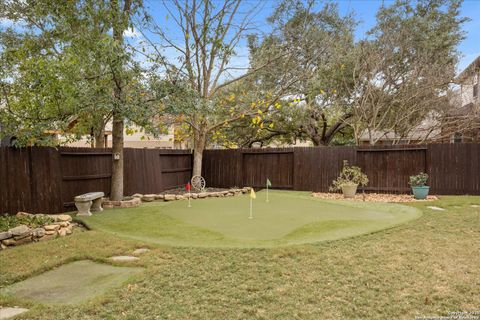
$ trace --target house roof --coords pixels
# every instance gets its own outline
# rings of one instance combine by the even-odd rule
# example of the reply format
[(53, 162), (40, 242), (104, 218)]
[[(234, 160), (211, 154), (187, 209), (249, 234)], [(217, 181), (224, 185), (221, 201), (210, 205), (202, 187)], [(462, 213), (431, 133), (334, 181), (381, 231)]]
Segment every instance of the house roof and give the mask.
[(455, 80), (457, 83), (461, 83), (467, 79), (472, 73), (479, 69), (480, 69), (480, 56), (479, 56), (473, 60), (455, 79)]

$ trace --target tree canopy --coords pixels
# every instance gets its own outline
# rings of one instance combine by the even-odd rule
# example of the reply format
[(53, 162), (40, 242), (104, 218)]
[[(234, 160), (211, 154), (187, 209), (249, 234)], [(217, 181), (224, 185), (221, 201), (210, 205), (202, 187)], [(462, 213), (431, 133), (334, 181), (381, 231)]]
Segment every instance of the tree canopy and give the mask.
[[(190, 140), (194, 153), (194, 175), (200, 175), (203, 151), (208, 146), (232, 148), (307, 141), (317, 146), (358, 143), (360, 135), (367, 134), (371, 143), (376, 143), (375, 132), (392, 132), (399, 140), (405, 137), (425, 119), (443, 123), (448, 113), (448, 97), (459, 56), (457, 47), (464, 35), (461, 26), (467, 20), (460, 15), (461, 0), (398, 0), (379, 9), (374, 27), (362, 38), (355, 37), (357, 22), (354, 14), (342, 14), (336, 4), (311, 0), (285, 0), (278, 3), (266, 21), (259, 23), (256, 17), (263, 3), (234, 0), (174, 0), (161, 2), (166, 18), (161, 19), (139, 0), (14, 1), (0, 0), (0, 18), (13, 23), (0, 29), (0, 135), (15, 135), (18, 145), (56, 145), (53, 133), (60, 133), (72, 141), (88, 134), (101, 147), (106, 123), (113, 122), (113, 152), (122, 155), (124, 128), (133, 122), (151, 132), (158, 132), (168, 124), (176, 127), (177, 138)], [(120, 185), (122, 160), (112, 163), (116, 184)], [(248, 50), (248, 59), (241, 65), (234, 63), (242, 51)], [(133, 42), (124, 36), (130, 31), (139, 35), (139, 41)], [(119, 199), (122, 192), (118, 190), (112, 193)]]

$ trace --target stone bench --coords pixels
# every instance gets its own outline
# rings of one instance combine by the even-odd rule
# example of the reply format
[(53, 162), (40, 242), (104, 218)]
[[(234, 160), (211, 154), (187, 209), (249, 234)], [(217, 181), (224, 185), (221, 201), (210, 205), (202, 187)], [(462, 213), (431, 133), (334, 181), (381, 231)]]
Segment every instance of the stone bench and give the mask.
[(75, 205), (78, 210), (77, 215), (84, 216), (90, 216), (92, 215), (91, 211), (96, 212), (103, 211), (102, 204), (102, 200), (104, 196), (104, 192), (92, 192), (81, 195), (74, 197)]

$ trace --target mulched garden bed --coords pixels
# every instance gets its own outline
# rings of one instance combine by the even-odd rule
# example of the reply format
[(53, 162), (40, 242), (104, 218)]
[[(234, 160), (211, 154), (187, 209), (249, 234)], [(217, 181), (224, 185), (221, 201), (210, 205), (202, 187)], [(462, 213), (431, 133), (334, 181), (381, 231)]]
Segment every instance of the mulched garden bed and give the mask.
[(413, 198), (413, 195), (403, 194), (391, 194), (369, 193), (364, 194), (360, 193), (356, 194), (355, 198), (351, 199), (345, 199), (342, 193), (313, 193), (312, 196), (323, 199), (339, 200), (340, 199), (361, 201), (376, 202), (407, 202), (430, 201), (434, 201), (439, 199), (435, 196), (428, 196), (426, 200), (417, 200)]

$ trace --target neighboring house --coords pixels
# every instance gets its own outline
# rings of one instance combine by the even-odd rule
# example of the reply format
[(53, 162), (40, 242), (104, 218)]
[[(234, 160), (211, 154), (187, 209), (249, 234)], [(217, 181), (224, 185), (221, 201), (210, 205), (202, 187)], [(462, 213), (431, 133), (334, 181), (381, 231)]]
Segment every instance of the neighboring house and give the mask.
[[(413, 144), (427, 142), (460, 143), (473, 142), (480, 142), (480, 55), (456, 77), (455, 81), (458, 87), (450, 93), (449, 98), (451, 109), (441, 124), (433, 117), (425, 119), (420, 125), (415, 128), (405, 137), (400, 137), (393, 132), (373, 132), (371, 136), (376, 143), (374, 144)], [(370, 136), (368, 132), (364, 132), (359, 139), (360, 144), (365, 145), (370, 144)]]
[(455, 81), (459, 87), (454, 93), (450, 100), (452, 107), (452, 111), (450, 115), (450, 121), (442, 129), (445, 142), (457, 143), (466, 142), (476, 142), (480, 141), (480, 95), (479, 91), (480, 71), (480, 56), (479, 56), (456, 77)]
[(372, 145), (371, 141), (372, 139), (375, 145), (409, 144), (413, 144), (426, 143), (431, 141), (440, 134), (441, 130), (438, 122), (433, 115), (426, 118), (417, 126), (413, 128), (410, 132), (403, 136), (400, 135), (392, 131), (375, 131), (370, 134), (366, 131), (361, 134), (359, 138), (359, 145)]
[[(174, 130), (172, 125), (169, 129), (167, 133), (155, 137), (153, 135), (145, 133), (142, 128), (135, 126), (131, 126), (124, 129), (124, 147), (129, 148), (151, 148), (172, 149), (178, 147), (174, 140)], [(69, 142), (63, 145), (71, 147), (91, 147), (91, 140), (87, 135), (80, 140)], [(108, 148), (112, 146), (112, 124), (110, 121), (105, 128), (105, 147)], [(65, 141), (67, 137), (59, 135), (58, 138), (59, 141)]]

